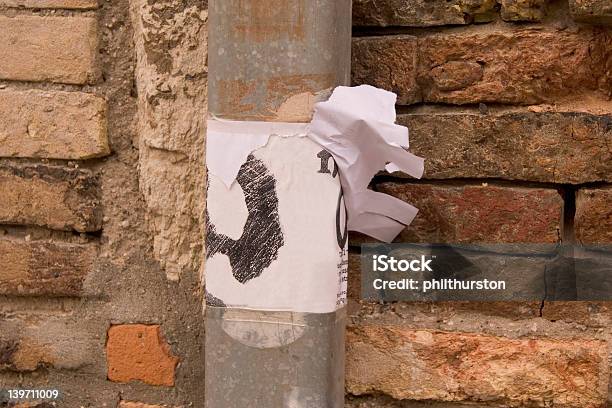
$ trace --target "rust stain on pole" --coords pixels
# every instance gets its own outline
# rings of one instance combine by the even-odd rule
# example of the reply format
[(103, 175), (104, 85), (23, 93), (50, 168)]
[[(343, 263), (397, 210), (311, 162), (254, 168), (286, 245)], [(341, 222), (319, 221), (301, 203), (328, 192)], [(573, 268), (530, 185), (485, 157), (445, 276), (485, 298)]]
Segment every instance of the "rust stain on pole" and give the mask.
[(217, 117), (236, 120), (279, 121), (307, 122), (311, 119), (312, 106), (316, 101), (324, 100), (335, 86), (349, 84), (350, 74), (351, 0), (218, 0), (210, 2), (209, 85), (209, 112)]
[[(315, 102), (325, 96), (324, 91), (331, 89), (335, 86), (335, 77), (330, 74), (325, 75), (317, 74), (308, 74), (304, 75), (296, 75), (274, 76), (262, 81), (226, 80), (218, 80), (218, 87), (220, 104), (219, 108), (221, 112), (230, 112), (218, 116), (235, 119), (251, 120), (306, 122), (310, 120), (310, 113)], [(256, 103), (264, 103), (258, 107)]]
[[(250, 100), (250, 98), (256, 90), (257, 85), (255, 81), (235, 80), (229, 80), (219, 79), (216, 83), (217, 92), (220, 106), (219, 109), (220, 112), (229, 112), (234, 111), (238, 115), (247, 114), (255, 109), (254, 101)], [(229, 116), (219, 113), (218, 116), (224, 116), (227, 118)]]
[(295, 1), (287, 0), (232, 0), (238, 2), (240, 15), (235, 30), (237, 34), (236, 39), (260, 42), (279, 40), (286, 36), (293, 40), (304, 40), (305, 36), (305, 0), (299, 0)]

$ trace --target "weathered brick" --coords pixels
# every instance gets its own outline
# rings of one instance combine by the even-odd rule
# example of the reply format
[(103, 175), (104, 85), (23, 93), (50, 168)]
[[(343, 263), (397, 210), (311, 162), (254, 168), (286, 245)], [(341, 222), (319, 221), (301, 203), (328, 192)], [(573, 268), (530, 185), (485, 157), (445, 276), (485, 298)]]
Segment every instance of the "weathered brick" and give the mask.
[(497, 12), (495, 8), (497, 2), (490, 0), (476, 0), (472, 1), (458, 0), (436, 0), (432, 1), (420, 0), (355, 0), (353, 4), (353, 24), (359, 26), (401, 26), (420, 27), (437, 26), (449, 24), (468, 24), (472, 22), (485, 22), (495, 20)]
[(103, 99), (90, 94), (78, 92), (50, 92), (34, 90), (23, 91), (5, 90), (0, 92), (0, 156), (9, 157), (24, 157), (66, 159), (85, 159), (104, 156), (110, 154), (106, 126), (106, 105)]
[(612, 116), (573, 112), (509, 112), (497, 114), (482, 114), (471, 112), (457, 112), (439, 113), (435, 111), (400, 115), (397, 121), (410, 129), (410, 150), (426, 158), (425, 165), (425, 178), (437, 179), (456, 178), (497, 178), (562, 183), (581, 183), (599, 181), (612, 181), (612, 153), (608, 146), (612, 146)]
[(35, 339), (22, 338), (18, 340), (0, 340), (0, 369), (9, 369), (17, 371), (33, 371), (41, 367), (49, 366), (53, 366), (55, 360), (53, 354), (46, 344), (41, 344)]
[(577, 323), (592, 327), (603, 327), (607, 328), (612, 326), (612, 302), (608, 301), (572, 301), (564, 302), (557, 301), (553, 302), (545, 302), (542, 311), (542, 317), (549, 320), (556, 321), (561, 321)]
[(546, 7), (549, 0), (501, 0), (501, 16), (504, 21), (529, 21), (533, 22), (542, 20), (546, 13)]
[(97, 181), (90, 171), (42, 165), (31, 165), (17, 166), (4, 164), (0, 166), (0, 222), (10, 224), (37, 225), (62, 230), (74, 230), (82, 232), (100, 230), (102, 222), (102, 213), (100, 203), (98, 198), (99, 192)]
[[(486, 102), (529, 104), (555, 101), (561, 98), (599, 89), (609, 94), (612, 87), (611, 74), (607, 72), (608, 50), (612, 43), (612, 38), (603, 30), (583, 29), (579, 31), (564, 30), (550, 32), (524, 29), (515, 31), (498, 31), (464, 34), (435, 34), (419, 39), (420, 70), (418, 79), (422, 89), (424, 101), (463, 104)], [(466, 69), (474, 70), (475, 64), (480, 66), (479, 75), (473, 74), (469, 76), (470, 82), (464, 80)]]
[[(170, 408), (169, 406), (165, 405), (156, 405), (146, 404), (141, 402), (127, 401), (120, 401), (118, 407), (119, 408)], [(180, 407), (175, 407), (178, 408)]]
[[(397, 93), (399, 103), (431, 102), (457, 104), (489, 103), (534, 104), (548, 102), (557, 102), (561, 98), (577, 97), (582, 94), (597, 92), (607, 95), (612, 94), (612, 61), (609, 50), (612, 45), (612, 36), (603, 29), (580, 28), (580, 30), (546, 31), (527, 29), (482, 31), (451, 34), (441, 33), (426, 35), (416, 40), (409, 36), (362, 37), (355, 40), (353, 48), (354, 55), (353, 82), (357, 84), (369, 83)], [(417, 62), (415, 83), (415, 57)]]
[(85, 278), (92, 268), (96, 253), (95, 246), (86, 245), (40, 241), (29, 242), (13, 239), (0, 239), (0, 290), (1, 295), (34, 295), (57, 296), (77, 296), (81, 294)]
[(399, 326), (364, 325), (349, 328), (347, 335), (347, 390), (354, 395), (382, 393), (401, 400), (472, 401), (498, 402), (514, 406), (522, 405), (596, 408), (603, 407), (606, 403), (609, 373), (607, 347), (604, 341), (580, 338), (571, 339), (527, 338), (513, 339), (480, 334), (407, 329)]
[(107, 355), (108, 377), (110, 381), (121, 382), (141, 381), (148, 384), (157, 385), (173, 386), (175, 379), (175, 369), (179, 359), (173, 355), (163, 336), (160, 326), (156, 325), (127, 324), (113, 326), (109, 329), (106, 349)]
[(347, 295), (348, 299), (355, 300), (360, 300), (361, 296), (361, 259), (360, 254), (349, 253), (348, 283), (347, 286)]
[(346, 395), (344, 408), (492, 408), (491, 405), (485, 404), (478, 404), (470, 403), (469, 405), (452, 403), (427, 401), (429, 402), (417, 402), (413, 401), (409, 402), (404, 401), (400, 401), (385, 395), (366, 395), (356, 396), (350, 394)]
[(569, 0), (570, 10), (571, 15), (578, 21), (599, 24), (612, 24), (612, 2), (609, 0)]
[(22, 372), (32, 371), (45, 367), (74, 370), (93, 364), (100, 353), (99, 346), (99, 340), (94, 336), (98, 329), (91, 326), (96, 323), (86, 322), (75, 322), (63, 316), (56, 316), (45, 313), (21, 316), (15, 315), (0, 320), (0, 370), (8, 370)]
[(73, 84), (83, 84), (93, 82), (98, 78), (98, 70), (96, 66), (97, 42), (96, 19), (88, 17), (53, 17), (31, 16), (19, 16), (15, 17), (0, 17), (0, 79), (31, 81), (46, 81)]
[(97, 0), (0, 0), (0, 6), (11, 7), (19, 7), (41, 9), (94, 9), (98, 7)]
[[(463, 315), (468, 320), (473, 319), (474, 314), (489, 316), (502, 316), (506, 318), (525, 319), (539, 317), (541, 302), (537, 301), (496, 301), (486, 302), (486, 308), (482, 307), (483, 303), (479, 302), (463, 301), (414, 301), (412, 302), (400, 302), (386, 305), (393, 308), (393, 316), (401, 319), (406, 324), (414, 323), (422, 327), (427, 319), (431, 319), (436, 325), (440, 319), (450, 319), (455, 318), (459, 315)], [(348, 300), (361, 301), (361, 260), (359, 254), (349, 253), (348, 286)], [(370, 307), (377, 308), (379, 304), (366, 305), (362, 303), (361, 308), (356, 310), (350, 307), (349, 312), (370, 316), (379, 314)]]
[(507, 243), (521, 242), (530, 243), (552, 243), (557, 241), (560, 227), (562, 204), (562, 198), (556, 190), (548, 189), (508, 187), (481, 185), (456, 186), (427, 184), (413, 184), (387, 182), (377, 185), (377, 190), (392, 195), (412, 204), (419, 209), (418, 217), (396, 238), (397, 242), (431, 242), (466, 243), (470, 242)]
[[(488, 318), (485, 316), (492, 316), (515, 319), (517, 320), (521, 319), (538, 317), (541, 304), (537, 301), (496, 301), (486, 302), (486, 307), (483, 308), (483, 303), (479, 302), (465, 301), (444, 301), (440, 302), (436, 301), (433, 308), (436, 311), (434, 317), (438, 315), (445, 316), (448, 321), (463, 314), (467, 320), (476, 321), (474, 316), (477, 315), (481, 318)], [(409, 314), (411, 309), (409, 306), (405, 312)]]
[(612, 244), (612, 187), (608, 186), (603, 188), (589, 188), (579, 190), (576, 194), (576, 208), (574, 224), (576, 237), (581, 243), (598, 244)]
[(416, 37), (405, 35), (400, 36), (394, 36), (359, 38), (353, 40), (352, 53), (352, 80), (355, 85), (366, 84), (383, 88), (395, 92), (398, 96), (398, 104), (409, 104), (417, 102), (421, 99), (420, 92), (416, 82), (417, 68), (417, 41)]

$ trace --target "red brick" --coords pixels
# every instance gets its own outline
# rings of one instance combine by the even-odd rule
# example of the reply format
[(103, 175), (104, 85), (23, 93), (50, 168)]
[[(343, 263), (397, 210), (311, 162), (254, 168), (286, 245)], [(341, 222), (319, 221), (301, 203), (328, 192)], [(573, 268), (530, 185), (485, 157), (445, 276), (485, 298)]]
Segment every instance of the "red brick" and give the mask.
[(612, 187), (607, 187), (603, 188), (591, 188), (579, 190), (576, 194), (576, 209), (574, 225), (577, 239), (581, 242), (587, 244), (608, 244), (612, 243)]
[(549, 320), (569, 322), (582, 324), (591, 327), (602, 327), (606, 328), (612, 326), (612, 301), (569, 301), (567, 302), (556, 301), (552, 302), (545, 302), (542, 312), (542, 317)]
[(527, 21), (531, 22), (542, 21), (542, 20), (546, 14), (546, 11), (548, 0), (501, 0), (501, 16), (504, 21)]
[[(486, 102), (520, 104), (533, 104), (545, 102), (555, 102), (564, 97), (573, 97), (599, 89), (609, 95), (612, 88), (612, 77), (606, 66), (609, 57), (607, 51), (612, 44), (612, 38), (603, 30), (582, 29), (576, 32), (571, 30), (559, 31), (522, 30), (512, 31), (492, 31), (464, 34), (435, 34), (419, 39), (419, 82), (422, 88), (424, 101), (460, 104)], [(463, 75), (459, 64), (479, 64), (483, 74), (469, 83), (463, 83), (451, 88), (442, 86), (449, 80)]]
[(0, 295), (55, 296), (76, 296), (81, 295), (85, 278), (91, 272), (96, 254), (95, 246), (43, 241), (27, 242), (15, 239), (0, 239), (0, 291)]
[(356, 395), (383, 393), (400, 400), (429, 400), (453, 402), (484, 401), (512, 406), (547, 406), (597, 408), (605, 406), (608, 392), (609, 368), (606, 342), (587, 338), (562, 339), (540, 338), (525, 338), (513, 339), (480, 334), (407, 329), (399, 326), (364, 325), (349, 328), (347, 335), (347, 367), (346, 386), (349, 393)]
[(347, 298), (354, 300), (359, 300), (361, 297), (361, 258), (359, 254), (349, 253), (349, 260), (347, 294)]
[[(422, 328), (425, 320), (430, 319), (437, 322), (442, 319), (451, 319), (463, 314), (466, 320), (474, 321), (474, 314), (481, 316), (502, 316), (506, 318), (521, 319), (539, 317), (541, 301), (496, 301), (486, 302), (486, 308), (482, 308), (484, 303), (467, 301), (446, 301), (420, 302), (415, 301), (387, 304), (383, 307), (392, 307), (394, 317), (400, 318), (405, 325), (411, 320)], [(348, 299), (355, 301), (361, 301), (361, 262), (360, 255), (352, 252), (349, 255), (348, 284)], [(380, 304), (366, 304), (364, 300), (358, 309), (349, 311), (353, 313), (358, 311), (360, 316), (364, 315), (369, 316), (377, 313), (374, 309), (379, 308)]]
[(416, 113), (398, 116), (398, 122), (410, 128), (410, 149), (416, 154), (426, 157), (424, 177), (432, 179), (465, 178), (497, 178), (573, 184), (600, 181), (612, 181), (612, 153), (608, 147), (612, 145), (612, 117), (605, 115), (597, 115), (579, 112), (542, 112), (512, 111), (484, 114), (456, 108), (451, 111), (423, 110)]
[(24, 315), (20, 314), (11, 314), (11, 318), (0, 319), (0, 371), (5, 370), (20, 372), (29, 372), (44, 368), (54, 368), (60, 370), (78, 370), (84, 367), (94, 364), (100, 352), (98, 345), (99, 341), (95, 335), (98, 330), (94, 322), (86, 321), (75, 322), (65, 316), (48, 313)]
[(421, 99), (419, 88), (416, 82), (417, 68), (417, 54), (418, 50), (416, 37), (404, 35), (400, 36), (394, 36), (359, 38), (353, 40), (352, 53), (352, 80), (355, 85), (366, 84), (386, 89), (398, 94), (398, 104), (409, 104), (417, 102)]
[[(574, 100), (581, 95), (611, 96), (612, 82), (612, 62), (608, 51), (612, 45), (612, 38), (606, 30), (584, 27), (579, 30), (567, 30), (547, 31), (533, 29), (481, 30), (458, 33), (440, 33), (425, 35), (417, 39), (407, 36), (361, 37), (354, 42), (353, 50), (354, 54), (353, 80), (355, 84), (368, 83), (399, 93), (399, 103), (430, 102), (456, 104), (495, 103), (522, 104), (555, 103), (564, 98)], [(415, 52), (418, 63), (414, 68)]]
[(612, 3), (608, 0), (569, 0), (570, 10), (571, 15), (578, 21), (596, 24), (605, 24), (612, 25)]
[(0, 223), (35, 225), (62, 230), (74, 230), (82, 232), (100, 230), (102, 222), (102, 216), (99, 198), (99, 189), (96, 178), (88, 171), (51, 166), (35, 165), (16, 166), (7, 164), (0, 166), (0, 200)]
[(399, 26), (422, 27), (437, 26), (451, 24), (456, 25), (468, 24), (472, 22), (482, 22), (491, 21), (496, 18), (495, 1), (489, 0), (480, 0), (468, 2), (459, 0), (357, 0), (353, 2), (353, 24), (357, 26)]
[(400, 242), (461, 243), (477, 242), (500, 243), (553, 243), (558, 241), (563, 200), (555, 189), (527, 188), (481, 185), (456, 186), (428, 184), (414, 184), (387, 182), (378, 185), (377, 190), (399, 198), (420, 209), (413, 223), (404, 230), (396, 240)]
[(125, 383), (135, 381), (141, 381), (148, 384), (155, 385), (173, 386), (175, 379), (175, 371), (179, 358), (173, 355), (161, 332), (160, 326), (155, 325), (127, 324), (113, 326), (109, 329), (106, 350), (107, 356), (108, 378), (112, 381)]
[(27, 81), (45, 81), (72, 84), (82, 84), (94, 82), (100, 74), (96, 65), (97, 43), (97, 27), (95, 18), (85, 17), (59, 17), (21, 16), (0, 18), (0, 79)]
[(106, 118), (106, 103), (103, 99), (90, 94), (78, 92), (52, 92), (33, 90), (23, 91), (5, 90), (0, 92), (0, 156), (66, 159), (85, 159), (110, 155), (107, 135)]
[[(118, 406), (116, 407), (119, 408), (170, 408), (169, 406), (165, 405), (156, 405), (146, 404), (141, 402), (127, 401), (120, 401)], [(174, 407), (177, 408), (181, 408), (179, 407)]]

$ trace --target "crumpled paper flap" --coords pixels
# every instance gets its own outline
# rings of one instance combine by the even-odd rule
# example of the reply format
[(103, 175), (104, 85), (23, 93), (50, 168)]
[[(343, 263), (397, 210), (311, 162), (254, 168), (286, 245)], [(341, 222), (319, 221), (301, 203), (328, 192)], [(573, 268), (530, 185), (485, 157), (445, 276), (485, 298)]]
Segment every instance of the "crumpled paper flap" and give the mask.
[(355, 87), (337, 87), (328, 101), (316, 104), (312, 123), (242, 122), (214, 119), (208, 120), (207, 147), (207, 167), (210, 172), (220, 178), (227, 187), (231, 187), (241, 167), (250, 153), (267, 145), (271, 136), (306, 136), (329, 152), (335, 160), (338, 168), (347, 211), (349, 230), (360, 232), (385, 242), (391, 242), (416, 216), (418, 209), (395, 197), (369, 190), (368, 186), (375, 174), (383, 170), (391, 172), (400, 171), (420, 179), (424, 170), (424, 160), (405, 150), (409, 145), (409, 133), (406, 127), (395, 124), (396, 116), (395, 105), (397, 96), (393, 93), (367, 85)]
[(348, 229), (360, 232), (385, 242), (391, 242), (414, 218), (418, 211), (415, 207), (392, 196), (368, 190), (368, 186), (374, 175), (383, 170), (392, 171), (401, 171), (416, 178), (421, 178), (424, 170), (424, 160), (405, 150), (409, 145), (409, 133), (406, 127), (395, 124), (396, 116), (395, 105), (397, 96), (393, 93), (367, 85), (356, 87), (337, 87), (328, 101), (316, 104), (308, 135), (311, 139), (324, 148), (333, 156), (338, 166), (348, 215)]

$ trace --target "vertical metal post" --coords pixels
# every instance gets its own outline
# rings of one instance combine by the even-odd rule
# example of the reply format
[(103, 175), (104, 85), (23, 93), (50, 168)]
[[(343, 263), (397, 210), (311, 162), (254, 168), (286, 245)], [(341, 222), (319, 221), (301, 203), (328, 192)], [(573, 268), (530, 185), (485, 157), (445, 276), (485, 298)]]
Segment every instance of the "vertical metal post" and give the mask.
[(312, 105), (316, 99), (324, 99), (326, 94), (336, 86), (350, 84), (351, 0), (210, 0), (209, 8), (209, 112), (218, 117), (237, 120), (309, 122), (312, 112)]
[[(282, 122), (310, 122), (314, 103), (325, 100), (336, 86), (350, 83), (351, 0), (209, 0), (209, 112), (212, 117), (236, 121)], [(344, 406), (344, 332), (346, 316), (344, 307), (329, 313), (312, 313), (299, 311), (276, 311), (229, 307), (212, 294), (207, 294), (206, 323), (206, 406), (212, 408), (281, 408), (338, 408)], [(314, 268), (318, 268), (317, 253), (311, 250), (312, 242), (303, 242), (303, 256), (294, 262)], [(335, 219), (337, 195), (329, 198), (334, 206), (329, 215)], [(322, 170), (330, 157), (320, 156)], [(339, 242), (340, 253), (345, 256), (345, 242)], [(338, 230), (334, 224), (333, 234)], [(305, 145), (295, 144), (300, 149)]]

